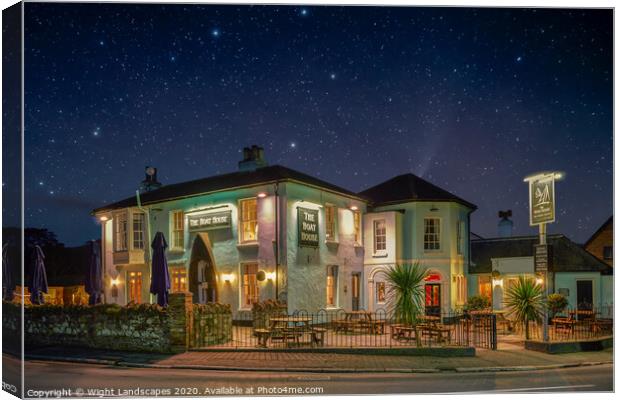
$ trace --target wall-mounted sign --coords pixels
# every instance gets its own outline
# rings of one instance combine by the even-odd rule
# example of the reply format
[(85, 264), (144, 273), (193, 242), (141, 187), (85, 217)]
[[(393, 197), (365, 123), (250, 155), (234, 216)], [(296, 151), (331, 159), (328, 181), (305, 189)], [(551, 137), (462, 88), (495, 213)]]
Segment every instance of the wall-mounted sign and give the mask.
[(543, 174), (533, 177), (529, 181), (530, 222), (530, 226), (538, 225), (547, 223), (551, 223), (555, 221), (555, 204), (554, 185), (555, 181), (553, 172), (549, 174)]
[(552, 245), (534, 245), (534, 262), (535, 272), (546, 272), (552, 269), (551, 267), (552, 261)]
[(319, 233), (318, 210), (316, 210), (298, 207), (298, 238), (299, 246), (318, 247), (319, 243)]
[(188, 216), (188, 227), (190, 231), (203, 230), (207, 230), (225, 228), (230, 228), (232, 219), (232, 211), (223, 211), (225, 212), (209, 213), (208, 214), (192, 215)]

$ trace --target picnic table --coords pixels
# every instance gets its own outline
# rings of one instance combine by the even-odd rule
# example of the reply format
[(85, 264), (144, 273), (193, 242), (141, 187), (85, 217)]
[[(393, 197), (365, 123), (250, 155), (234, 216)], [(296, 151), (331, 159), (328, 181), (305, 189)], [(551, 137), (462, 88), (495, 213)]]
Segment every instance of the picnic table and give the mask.
[[(258, 339), (258, 347), (266, 348), (268, 340), (275, 341), (280, 341), (286, 344), (294, 343), (297, 345), (303, 344), (320, 345), (324, 345), (324, 337), (326, 330), (323, 328), (312, 328), (310, 324), (312, 317), (296, 316), (279, 316), (269, 318), (269, 328), (263, 328), (255, 329), (254, 332)], [(302, 342), (300, 339), (308, 333), (310, 337), (310, 342)]]
[(433, 337), (437, 338), (438, 343), (450, 343), (451, 339), (451, 329), (441, 323), (441, 318), (437, 316), (423, 316), (417, 324), (413, 325), (407, 325), (399, 324), (391, 325), (391, 337), (396, 340), (416, 340), (424, 336)]
[(345, 313), (345, 318), (336, 320), (333, 321), (334, 330), (337, 332), (342, 332), (344, 333), (353, 332), (357, 329), (374, 334), (381, 334), (385, 333), (385, 329), (386, 321), (382, 319), (374, 319), (372, 313), (367, 311), (352, 311)]

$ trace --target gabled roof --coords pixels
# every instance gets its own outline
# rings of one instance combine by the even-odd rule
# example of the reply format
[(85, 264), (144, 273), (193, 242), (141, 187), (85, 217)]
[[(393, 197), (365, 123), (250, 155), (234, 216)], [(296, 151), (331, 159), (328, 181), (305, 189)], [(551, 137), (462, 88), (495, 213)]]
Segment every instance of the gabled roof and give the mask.
[(413, 201), (457, 202), (473, 210), (477, 209), (477, 206), (460, 198), (453, 194), (413, 174), (409, 173), (408, 174), (400, 175), (360, 192), (359, 195), (367, 198), (372, 201), (374, 206), (402, 203)]
[(584, 247), (587, 247), (600, 233), (606, 229), (611, 225), (611, 229), (613, 229), (613, 215), (612, 215), (595, 231), (589, 239), (585, 242)]
[[(355, 193), (348, 190), (300, 172), (278, 165), (264, 167), (251, 171), (241, 171), (163, 186), (153, 191), (140, 194), (141, 201), (144, 205), (200, 195), (225, 190), (229, 190), (242, 187), (249, 187), (278, 182), (297, 182), (337, 193), (357, 199), (364, 200)], [(123, 200), (95, 209), (93, 213), (136, 206), (137, 202), (136, 197), (132, 196)]]
[[(538, 244), (539, 236), (523, 236), (515, 237), (471, 240), (471, 262), (469, 268), (469, 273), (492, 273), (492, 258), (522, 257), (534, 257), (534, 245)], [(602, 262), (565, 236), (561, 235), (547, 235), (547, 243), (553, 246), (553, 272), (600, 272), (604, 274), (611, 274), (613, 270), (606, 264)]]

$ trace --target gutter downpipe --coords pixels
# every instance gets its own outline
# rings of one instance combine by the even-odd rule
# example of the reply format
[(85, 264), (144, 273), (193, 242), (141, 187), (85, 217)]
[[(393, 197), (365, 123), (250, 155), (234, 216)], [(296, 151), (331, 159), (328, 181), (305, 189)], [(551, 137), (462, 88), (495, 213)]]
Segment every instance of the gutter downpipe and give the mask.
[[(150, 252), (151, 238), (150, 215), (150, 209), (146, 209), (142, 207), (140, 198), (140, 194), (139, 190), (136, 190), (137, 208), (144, 213), (146, 217), (147, 229), (147, 243), (145, 243), (145, 251), (144, 255), (145, 261), (149, 268), (149, 274), (151, 280), (152, 278), (152, 266), (150, 262), (151, 255)], [(149, 292), (149, 302), (153, 304), (153, 295)]]
[(278, 277), (279, 263), (279, 220), (278, 216), (279, 212), (279, 191), (278, 193), (279, 185), (277, 181), (275, 184), (275, 255), (275, 283), (274, 281), (275, 287), (275, 300), (277, 301), (279, 296), (278, 295), (278, 281), (279, 275)]

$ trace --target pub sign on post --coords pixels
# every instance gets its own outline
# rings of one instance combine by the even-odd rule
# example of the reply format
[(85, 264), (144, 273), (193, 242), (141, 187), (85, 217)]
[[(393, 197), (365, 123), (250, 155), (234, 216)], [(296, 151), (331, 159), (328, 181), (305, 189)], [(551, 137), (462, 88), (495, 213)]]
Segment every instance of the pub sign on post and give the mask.
[(552, 250), (552, 246), (547, 244), (542, 245), (534, 245), (534, 260), (535, 272), (546, 273), (552, 269), (551, 260), (553, 259)]
[(555, 222), (555, 201), (554, 184), (555, 182), (554, 173), (537, 175), (529, 180), (530, 223), (531, 226), (543, 224)]
[(298, 210), (298, 238), (299, 246), (312, 247), (318, 247), (319, 243), (319, 235), (318, 210), (316, 210), (299, 207)]

